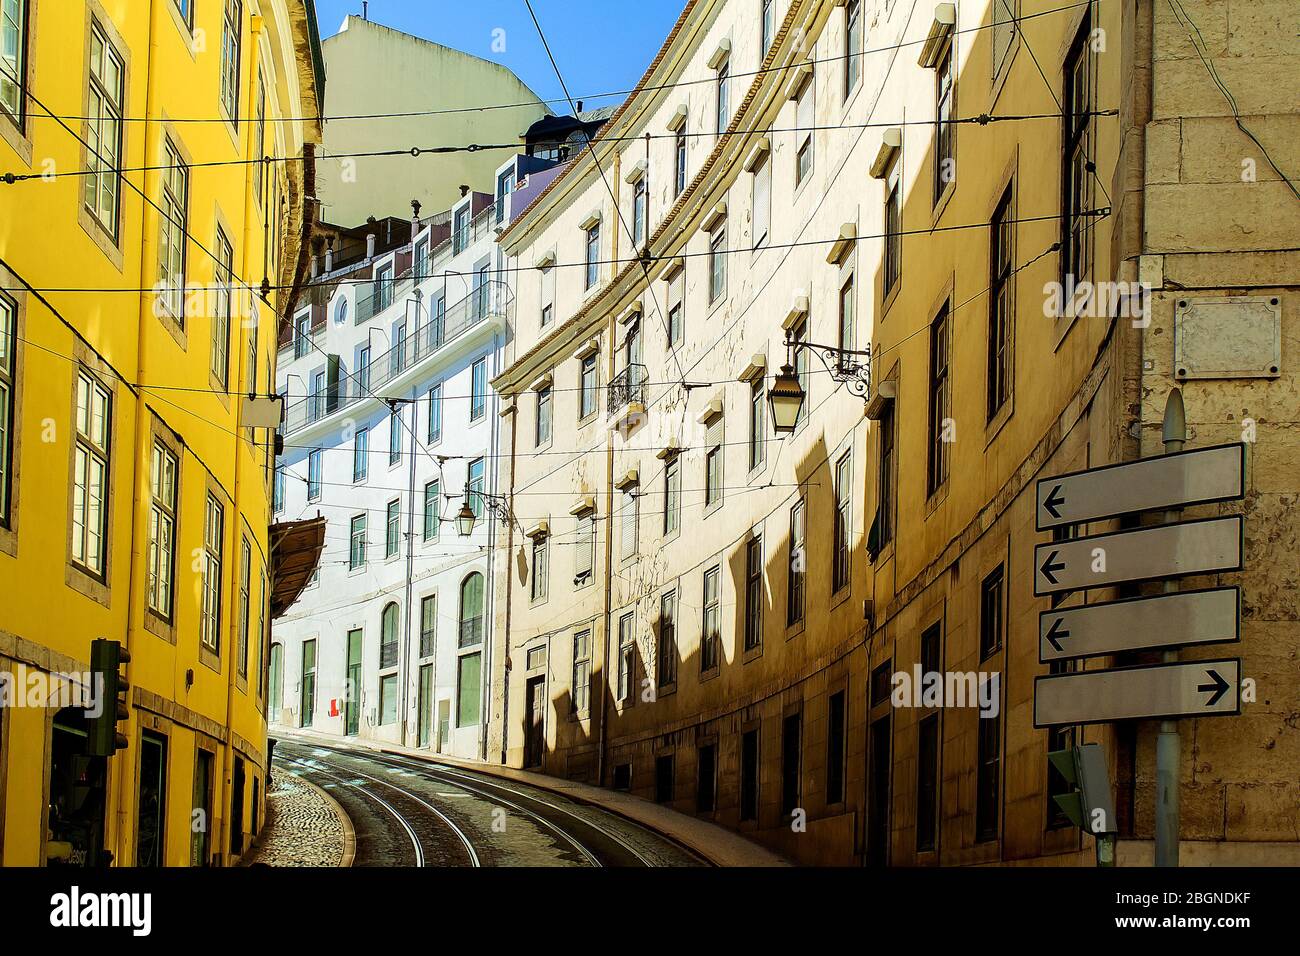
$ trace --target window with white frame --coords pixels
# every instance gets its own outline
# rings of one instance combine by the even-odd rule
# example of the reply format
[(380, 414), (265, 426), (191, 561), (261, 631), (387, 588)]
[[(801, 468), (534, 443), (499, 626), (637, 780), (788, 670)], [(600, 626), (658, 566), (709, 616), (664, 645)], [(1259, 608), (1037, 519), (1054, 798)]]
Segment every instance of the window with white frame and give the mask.
[(17, 309), (12, 300), (0, 292), (0, 527), (10, 528), (12, 524), (11, 503), (11, 487), (13, 467), (16, 374)]
[(705, 507), (706, 511), (721, 501), (723, 494), (724, 416), (718, 412), (707, 421), (705, 437)]
[(756, 248), (762, 247), (767, 242), (771, 219), (771, 162), (765, 150), (757, 159), (752, 169), (752, 197), (753, 211), (752, 222), (753, 238), (752, 245)]
[(595, 414), (597, 407), (597, 358), (595, 353), (584, 357), (581, 361), (580, 384), (579, 420), (583, 421)]
[(595, 510), (588, 510), (578, 515), (574, 547), (575, 562), (574, 567), (574, 585), (581, 585), (589, 582), (593, 578), (595, 555)]
[(401, 405), (395, 405), (390, 412), (389, 421), (390, 440), (389, 445), (389, 465), (394, 465), (401, 460), (403, 443), (402, 438), (403, 424), (401, 418)]
[(553, 388), (549, 385), (537, 389), (536, 400), (535, 445), (540, 447), (550, 443), (552, 436), (552, 420)]
[(441, 383), (437, 383), (430, 388), (428, 395), (428, 415), (427, 428), (428, 440), (431, 444), (440, 441), (442, 435), (443, 403), (442, 399), (443, 391)]
[(216, 306), (211, 329), (210, 364), (211, 374), (223, 388), (228, 385), (229, 367), (229, 344), (231, 321), (234, 271), (233, 248), (224, 231), (219, 226), (216, 235)]
[(171, 316), (184, 324), (185, 279), (185, 253), (187, 237), (187, 215), (189, 171), (178, 149), (169, 138), (165, 138), (163, 152), (162, 193), (160, 207), (159, 274), (162, 301)]
[(639, 510), (639, 486), (634, 481), (621, 489), (620, 520), (621, 558), (627, 559), (636, 555), (638, 548)]
[(241, 536), (239, 599), (239, 645), (237, 653), (237, 664), (238, 674), (242, 677), (247, 677), (251, 620), (251, 576), (252, 550), (247, 537)]
[(670, 274), (667, 281), (668, 293), (667, 297), (668, 301), (667, 344), (669, 348), (673, 348), (682, 343), (684, 336), (684, 314), (685, 294), (684, 267), (679, 267)]
[(3, 0), (0, 10), (0, 113), (22, 130), (26, 111), (25, 97), (22, 92), (26, 84), (27, 52), (27, 24), (29, 0)]
[(681, 515), (681, 460), (679, 455), (673, 454), (666, 458), (664, 466), (664, 495), (663, 530), (665, 537), (674, 534), (680, 529)]
[(775, 0), (760, 0), (760, 29), (761, 33), (760, 56), (765, 59), (770, 50), (774, 39), (775, 31)]
[(149, 608), (165, 620), (171, 621), (173, 606), (173, 581), (175, 561), (178, 463), (176, 455), (162, 441), (154, 441), (152, 453), (150, 525), (147, 594)]
[(395, 499), (388, 502), (386, 508), (385, 543), (385, 559), (397, 556), (400, 550), (400, 517), (400, 499)]
[(118, 219), (120, 199), (122, 130), (123, 105), (125, 98), (125, 69), (123, 61), (99, 23), (92, 19), (91, 30), (88, 117), (83, 127), (84, 138), (87, 144), (87, 173), (83, 178), (84, 205), (102, 228), (116, 241), (118, 235)]
[(219, 653), (220, 645), (221, 607), (224, 541), (224, 507), (213, 494), (209, 492), (206, 505), (203, 562), (203, 601), (200, 636), (201, 644), (213, 653)]
[(648, 186), (646, 176), (643, 174), (637, 178), (633, 186), (633, 208), (632, 212), (633, 238), (634, 245), (640, 247), (646, 239), (648, 206)]
[(715, 82), (715, 101), (716, 111), (715, 116), (716, 130), (719, 135), (726, 131), (730, 123), (729, 91), (730, 79), (729, 70), (730, 64), (729, 59), (725, 59), (716, 69)]
[(795, 181), (796, 186), (802, 184), (812, 172), (814, 159), (815, 107), (815, 85), (811, 66), (810, 71), (804, 80), (796, 96)]
[(549, 578), (549, 541), (547, 533), (537, 533), (532, 540), (532, 551), (530, 593), (532, 602), (539, 603), (546, 600), (548, 594)]
[(322, 448), (309, 450), (308, 464), (307, 499), (312, 502), (319, 500), (321, 496), (323, 457)]
[(349, 550), (349, 570), (355, 570), (364, 566), (366, 562), (367, 536), (367, 515), (363, 513), (352, 517), (350, 523)]
[(588, 709), (590, 693), (591, 658), (591, 630), (584, 630), (574, 634), (573, 651), (571, 713), (576, 716), (585, 714)]
[(74, 468), (72, 557), (77, 564), (97, 577), (104, 577), (106, 570), (106, 536), (107, 532), (112, 401), (110, 391), (96, 378), (85, 370), (78, 373)]
[(596, 285), (599, 279), (600, 237), (600, 224), (598, 220), (589, 226), (585, 232), (585, 289), (590, 289)]
[(709, 238), (709, 302), (712, 306), (725, 295), (726, 289), (727, 254), (726, 245), (726, 225), (725, 220), (715, 227)]
[(365, 480), (368, 474), (369, 446), (369, 427), (361, 427), (355, 432), (354, 441), (353, 483)]
[(240, 81), (240, 61), (242, 18), (242, 8), (239, 0), (226, 0), (224, 13), (221, 55), (221, 76), (220, 99), (225, 116), (233, 121), (238, 120), (238, 97)]
[(471, 369), (471, 384), (470, 421), (476, 421), (481, 419), (485, 416), (487, 383), (486, 376), (486, 357), (474, 362)]
[(441, 500), (440, 481), (436, 479), (425, 484), (424, 493), (423, 536), (425, 541), (438, 540), (441, 522)]
[(844, 58), (845, 67), (843, 93), (846, 102), (856, 88), (861, 78), (863, 35), (863, 14), (861, 0), (847, 0), (845, 7)]

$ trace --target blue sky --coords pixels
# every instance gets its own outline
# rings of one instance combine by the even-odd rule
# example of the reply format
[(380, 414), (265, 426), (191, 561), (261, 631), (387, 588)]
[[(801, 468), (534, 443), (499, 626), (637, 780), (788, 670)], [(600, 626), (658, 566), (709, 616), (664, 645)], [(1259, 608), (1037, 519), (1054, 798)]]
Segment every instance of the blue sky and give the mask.
[[(531, 0), (569, 91), (575, 99), (585, 99), (588, 109), (618, 101), (614, 99), (596, 99), (592, 94), (632, 88), (638, 81), (684, 7), (685, 0)], [(560, 98), (563, 94), (523, 0), (369, 0), (369, 16), (373, 21), (509, 66), (542, 99)], [(316, 0), (322, 37), (334, 35), (348, 14), (361, 15), (362, 0)], [(504, 30), (505, 52), (494, 52), (493, 43), (495, 30)], [(551, 105), (557, 113), (568, 112), (560, 103)]]

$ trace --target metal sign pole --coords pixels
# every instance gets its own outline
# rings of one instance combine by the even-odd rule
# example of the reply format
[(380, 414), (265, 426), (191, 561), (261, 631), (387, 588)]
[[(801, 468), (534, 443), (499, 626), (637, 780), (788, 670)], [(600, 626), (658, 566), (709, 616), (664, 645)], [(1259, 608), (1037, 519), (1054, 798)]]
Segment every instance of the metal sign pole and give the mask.
[[(1180, 739), (1177, 719), (1161, 720), (1156, 747), (1156, 793), (1154, 861), (1156, 866), (1178, 866), (1180, 821), (1179, 792)], [(1164, 413), (1162, 436), (1165, 453), (1182, 452), (1186, 438), (1185, 412), (1181, 391), (1175, 386), (1168, 395)], [(1164, 650), (1162, 658), (1166, 664), (1180, 660), (1177, 647)], [(1182, 508), (1172, 508), (1165, 512), (1165, 522), (1170, 525), (1179, 519)], [(1167, 594), (1179, 591), (1179, 580), (1173, 577), (1165, 582), (1163, 591)]]

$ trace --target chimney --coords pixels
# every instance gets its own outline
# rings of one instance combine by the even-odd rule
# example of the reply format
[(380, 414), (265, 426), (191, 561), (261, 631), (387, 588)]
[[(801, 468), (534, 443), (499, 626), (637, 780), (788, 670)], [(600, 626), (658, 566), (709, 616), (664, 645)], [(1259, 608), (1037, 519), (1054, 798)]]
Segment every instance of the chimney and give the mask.
[(464, 198), (469, 192), (470, 186), (462, 183), (459, 187), (461, 197)]
[(576, 103), (576, 110), (579, 115), (583, 112), (583, 105), (584, 105), (582, 100), (578, 100)]
[(369, 233), (366, 238), (367, 258), (372, 258), (375, 256), (376, 244), (376, 235), (373, 233)]
[(325, 256), (325, 272), (329, 273), (333, 271), (334, 252), (333, 248), (334, 244), (334, 238), (332, 235), (327, 241), (327, 246)]
[(414, 242), (419, 229), (421, 204), (418, 200), (412, 199), (411, 206), (413, 211), (411, 223), (411, 240)]
[(362, 5), (363, 10), (362, 11), (363, 20), (368, 21), (368, 0), (363, 0)]
[(313, 280), (317, 278), (318, 274), (319, 256), (312, 255), (310, 262), (310, 276)]

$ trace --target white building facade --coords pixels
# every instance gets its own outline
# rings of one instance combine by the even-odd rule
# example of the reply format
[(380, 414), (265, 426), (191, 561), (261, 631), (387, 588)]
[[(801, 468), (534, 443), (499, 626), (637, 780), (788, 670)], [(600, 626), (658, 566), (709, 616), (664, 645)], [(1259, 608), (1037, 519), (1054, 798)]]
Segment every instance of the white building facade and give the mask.
[[(495, 518), (487, 497), (495, 486), (498, 408), (488, 383), (501, 370), (513, 300), (494, 241), (501, 220), (493, 194), (472, 192), (443, 214), (410, 222), (375, 223), (347, 265), (335, 264), (332, 246), (318, 261), (311, 294), (282, 339), (277, 388), (285, 397), (284, 448), (277, 467), (275, 505), (280, 518), (322, 515), (329, 521), (318, 576), (273, 631), (270, 727), (305, 728), (326, 734), (405, 744), (470, 759), (483, 754), (492, 588), (488, 547)], [(458, 534), (456, 521), (467, 491), (477, 519), (468, 538)]]

